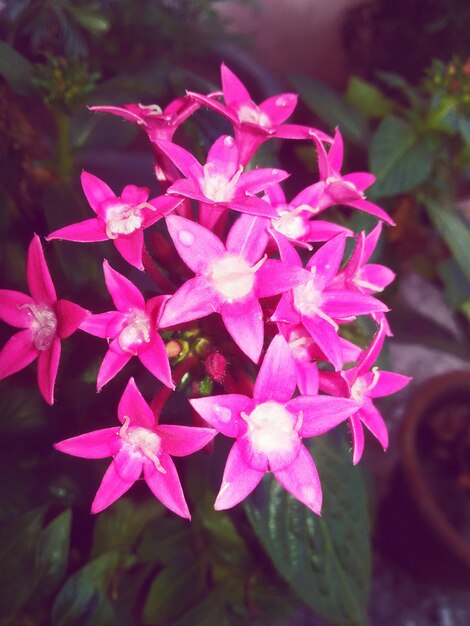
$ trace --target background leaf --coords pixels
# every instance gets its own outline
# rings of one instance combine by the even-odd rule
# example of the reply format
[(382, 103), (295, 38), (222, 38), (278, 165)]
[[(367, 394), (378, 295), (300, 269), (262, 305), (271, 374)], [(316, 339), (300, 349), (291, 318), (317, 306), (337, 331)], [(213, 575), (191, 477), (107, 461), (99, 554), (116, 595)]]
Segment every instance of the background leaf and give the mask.
[(33, 67), (31, 63), (11, 46), (5, 42), (0, 41), (0, 75), (3, 76), (13, 90), (17, 93), (24, 95), (30, 94), (33, 90), (31, 79), (33, 71)]
[(374, 118), (381, 118), (391, 113), (393, 106), (393, 102), (382, 94), (382, 92), (373, 85), (353, 75), (349, 81), (346, 96), (347, 101), (367, 117)]
[(64, 578), (67, 568), (69, 555), (72, 514), (70, 510), (66, 510), (55, 518), (42, 532), (37, 543), (36, 556), (36, 574), (37, 586), (35, 592), (35, 596), (39, 598), (47, 595), (53, 592)]

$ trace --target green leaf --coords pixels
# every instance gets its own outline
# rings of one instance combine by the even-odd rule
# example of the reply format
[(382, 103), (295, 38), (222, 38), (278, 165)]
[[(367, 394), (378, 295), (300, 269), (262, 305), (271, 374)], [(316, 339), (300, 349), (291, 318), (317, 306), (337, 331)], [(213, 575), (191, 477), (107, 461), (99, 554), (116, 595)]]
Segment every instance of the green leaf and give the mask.
[(190, 525), (181, 519), (176, 517), (164, 517), (148, 524), (142, 534), (137, 547), (137, 556), (140, 561), (150, 561), (168, 565), (177, 560), (184, 559), (193, 549), (193, 531)]
[(31, 63), (11, 46), (5, 42), (0, 41), (0, 75), (3, 76), (13, 90), (17, 93), (24, 95), (30, 94), (33, 90), (31, 79), (33, 71), (33, 67)]
[(226, 622), (225, 615), (224, 590), (223, 586), (217, 586), (199, 603), (190, 609), (180, 618), (172, 622), (171, 626), (225, 626)]
[(370, 166), (373, 174), (377, 177), (377, 181), (369, 190), (370, 195), (374, 197), (387, 197), (413, 190), (427, 179), (432, 171), (434, 150), (425, 141), (421, 140), (410, 125), (398, 117), (391, 115), (383, 119), (373, 136), (370, 146), (369, 155)]
[(255, 494), (247, 501), (245, 506), (250, 521), (260, 541), (279, 573), (306, 604), (329, 621), (339, 624), (365, 625), (365, 612), (367, 600), (370, 565), (369, 521), (365, 488), (358, 468), (354, 468), (346, 445), (331, 444), (326, 437), (312, 442), (310, 449), (317, 465), (322, 482), (324, 497), (324, 503), (321, 517), (316, 516), (306, 507), (288, 494), (272, 476), (266, 476)]
[(66, 510), (55, 518), (42, 532), (39, 538), (36, 550), (36, 574), (37, 586), (35, 592), (36, 597), (41, 597), (46, 596), (55, 590), (65, 576), (68, 563), (72, 514), (70, 510)]
[(301, 75), (295, 75), (290, 78), (306, 105), (333, 129), (338, 126), (343, 134), (344, 138), (355, 144), (366, 145), (369, 133), (369, 129), (367, 121), (364, 115), (357, 109), (347, 102), (339, 95), (329, 87), (318, 81)]
[(52, 612), (52, 626), (114, 626), (116, 619), (114, 608), (109, 596), (108, 591), (112, 581), (117, 572), (120, 556), (118, 552), (108, 552), (91, 561), (68, 579), (56, 598)]
[(462, 219), (454, 208), (444, 203), (440, 204), (436, 201), (426, 196), (423, 201), (427, 209), (428, 214), (435, 228), (440, 234), (452, 253), (455, 259), (467, 280), (470, 280), (470, 229), (468, 223)]
[(391, 113), (393, 106), (393, 102), (382, 94), (382, 92), (373, 85), (353, 75), (349, 81), (346, 96), (347, 101), (367, 117), (374, 118), (381, 118)]
[(414, 108), (422, 108), (423, 102), (417, 90), (412, 87), (408, 81), (401, 76), (390, 72), (378, 71), (377, 74), (378, 78), (387, 86), (402, 92)]

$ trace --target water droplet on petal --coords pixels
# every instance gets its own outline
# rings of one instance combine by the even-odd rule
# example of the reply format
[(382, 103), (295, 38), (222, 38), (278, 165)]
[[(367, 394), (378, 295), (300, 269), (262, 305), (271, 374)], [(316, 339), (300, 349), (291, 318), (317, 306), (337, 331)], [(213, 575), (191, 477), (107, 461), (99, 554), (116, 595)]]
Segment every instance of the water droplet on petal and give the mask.
[(274, 176), (278, 175), (279, 171), (280, 170), (274, 169), (272, 169), (272, 175)]
[(179, 232), (179, 239), (182, 244), (186, 246), (191, 246), (194, 242), (194, 236), (191, 232), (186, 230), (183, 230)]
[(214, 410), (218, 417), (221, 422), (227, 423), (231, 420), (232, 414), (231, 410), (227, 407), (215, 406)]
[(230, 136), (226, 136), (223, 142), (225, 147), (233, 147), (234, 143), (234, 139)]
[(275, 102), (276, 106), (283, 107), (287, 106), (287, 100), (283, 97), (278, 97)]

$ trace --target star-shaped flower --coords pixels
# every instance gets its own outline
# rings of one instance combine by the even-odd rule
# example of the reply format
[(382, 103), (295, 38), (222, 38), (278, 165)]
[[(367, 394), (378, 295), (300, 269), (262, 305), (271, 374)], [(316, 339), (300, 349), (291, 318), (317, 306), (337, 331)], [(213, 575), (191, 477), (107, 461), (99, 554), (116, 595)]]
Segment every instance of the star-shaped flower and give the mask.
[(31, 296), (13, 290), (0, 290), (0, 319), (15, 327), (23, 329), (11, 337), (0, 353), (0, 380), (19, 371), (38, 358), (38, 385), (43, 398), (51, 405), (54, 401), (54, 390), (61, 350), (61, 340), (70, 336), (90, 313), (81, 307), (66, 300), (58, 299), (46, 262), (39, 237), (35, 235), (29, 247), (27, 261), (27, 281)]
[(212, 440), (217, 432), (211, 428), (197, 428), (178, 425), (159, 425), (158, 419), (140, 393), (132, 377), (123, 394), (118, 407), (118, 416), (121, 426), (102, 429), (67, 439), (54, 445), (57, 450), (78, 457), (96, 459), (113, 456), (113, 460), (105, 474), (91, 507), (92, 513), (99, 513), (121, 497), (142, 475), (156, 498), (172, 511), (181, 516), (189, 519), (190, 515), (177, 472), (171, 456), (187, 456), (199, 450)]
[(48, 236), (47, 240), (59, 239), (80, 242), (91, 242), (112, 240), (119, 252), (126, 261), (138, 269), (143, 271), (142, 255), (144, 239), (143, 230), (174, 209), (183, 201), (179, 198), (165, 195), (148, 200), (149, 189), (129, 185), (124, 188), (120, 196), (116, 195), (105, 182), (93, 175), (84, 171), (81, 177), (83, 190), (91, 207), (96, 214), (96, 218), (90, 219), (64, 227), (55, 231)]
[(141, 293), (134, 284), (110, 266), (106, 260), (103, 264), (106, 285), (117, 310), (89, 316), (81, 325), (82, 330), (98, 337), (111, 341), (98, 373), (97, 386), (98, 391), (120, 371), (133, 356), (137, 356), (144, 366), (159, 380), (168, 387), (173, 389), (169, 362), (164, 343), (158, 332), (159, 322), (162, 306), (169, 296), (157, 296), (145, 302)]
[(250, 494), (260, 481), (266, 471), (270, 471), (286, 490), (316, 513), (321, 511), (322, 495), (320, 481), (313, 459), (303, 444), (301, 439), (323, 434), (350, 416), (358, 408), (355, 401), (339, 398), (301, 395), (291, 399), (296, 387), (296, 378), (294, 358), (285, 340), (281, 335), (277, 335), (270, 344), (256, 380), (252, 398), (237, 393), (189, 400), (193, 407), (210, 425), (223, 434), (236, 440), (228, 456), (221, 487), (215, 505), (216, 510), (227, 509), (237, 504)]

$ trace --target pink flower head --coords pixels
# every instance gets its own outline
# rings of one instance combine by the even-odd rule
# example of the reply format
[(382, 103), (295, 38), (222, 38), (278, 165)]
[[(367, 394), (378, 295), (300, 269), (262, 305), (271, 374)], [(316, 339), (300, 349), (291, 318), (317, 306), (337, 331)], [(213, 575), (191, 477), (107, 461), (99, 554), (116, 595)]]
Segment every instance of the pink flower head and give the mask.
[(383, 346), (385, 335), (385, 325), (381, 324), (369, 347), (362, 353), (356, 366), (337, 374), (324, 372), (320, 372), (320, 389), (338, 396), (346, 396), (360, 404), (359, 410), (349, 417), (353, 443), (353, 463), (357, 464), (362, 456), (364, 445), (363, 423), (378, 440), (386, 451), (388, 445), (388, 431), (383, 418), (373, 403), (372, 399), (389, 395), (401, 390), (410, 382), (411, 378), (400, 374), (384, 371), (379, 371), (377, 367), (372, 367), (379, 355)]
[(293, 112), (296, 106), (298, 98), (297, 94), (291, 93), (284, 93), (269, 98), (258, 105), (254, 103), (247, 89), (240, 80), (226, 65), (221, 64), (221, 76), (225, 105), (213, 98), (192, 92), (187, 93), (195, 101), (216, 111), (231, 121), (234, 127), (235, 135), (240, 152), (239, 159), (244, 166), (248, 163), (258, 147), (271, 136), (274, 136), (277, 130), (281, 125)]
[[(356, 315), (368, 314), (389, 310), (383, 303), (369, 295), (346, 289), (335, 289), (334, 279), (338, 272), (345, 248), (345, 236), (340, 234), (326, 243), (313, 254), (306, 267), (311, 273), (311, 280), (294, 288), (293, 294), (283, 294), (272, 320), (279, 322), (284, 322), (296, 325), (300, 323), (306, 328), (322, 352), (338, 371), (343, 365), (341, 345), (338, 330), (338, 322), (352, 320)], [(278, 240), (281, 247), (281, 258), (297, 266), (301, 266), (301, 261), (295, 250), (287, 240)]]
[(200, 223), (210, 228), (216, 223), (223, 211), (229, 208), (245, 213), (267, 217), (275, 217), (275, 211), (269, 204), (255, 195), (271, 185), (288, 177), (288, 173), (282, 170), (266, 168), (261, 168), (243, 172), (243, 166), (239, 164), (239, 151), (234, 139), (227, 135), (218, 138), (209, 151), (206, 164), (202, 166), (193, 155), (178, 145), (162, 141), (159, 146), (181, 171), (186, 178), (178, 180), (168, 189), (168, 193), (194, 199), (202, 203), (200, 210)]
[(15, 327), (23, 329), (11, 337), (0, 353), (0, 380), (19, 371), (38, 358), (38, 384), (41, 394), (48, 403), (52, 405), (54, 401), (54, 390), (61, 350), (61, 340), (71, 336), (90, 312), (67, 300), (58, 300), (46, 262), (39, 237), (35, 234), (28, 249), (27, 268), (27, 281), (31, 296), (16, 291), (0, 290), (0, 319)]
[(190, 400), (191, 404), (208, 423), (221, 433), (236, 440), (228, 456), (221, 487), (214, 506), (218, 510), (227, 509), (237, 504), (250, 494), (267, 471), (271, 471), (283, 487), (317, 514), (321, 511), (322, 495), (319, 477), (312, 458), (302, 442), (303, 438), (315, 436), (325, 433), (351, 415), (357, 408), (357, 404), (350, 400), (325, 396), (311, 396), (303, 395), (291, 399), (296, 387), (295, 361), (285, 340), (281, 335), (277, 335), (269, 346), (254, 386), (253, 398), (237, 394), (231, 394)]
[(181, 199), (164, 195), (148, 200), (149, 189), (129, 185), (124, 188), (120, 196), (116, 196), (107, 184), (99, 178), (84, 171), (81, 176), (83, 190), (92, 209), (96, 213), (97, 217), (56, 230), (48, 236), (46, 240), (59, 239), (80, 242), (90, 242), (112, 240), (119, 252), (126, 261), (138, 269), (143, 271), (142, 256), (143, 244), (144, 240), (143, 230), (174, 209), (181, 203)]
[(158, 296), (145, 301), (141, 293), (132, 282), (110, 267), (106, 260), (103, 264), (106, 285), (117, 310), (90, 316), (82, 322), (81, 329), (95, 336), (108, 339), (110, 344), (99, 371), (97, 381), (98, 391), (120, 371), (133, 356), (137, 356), (144, 366), (159, 380), (168, 387), (173, 389), (169, 362), (164, 343), (158, 332), (158, 324), (162, 306), (168, 296)]
[(309, 279), (309, 272), (278, 260), (267, 260), (263, 255), (266, 239), (259, 235), (261, 225), (254, 216), (243, 215), (233, 225), (228, 235), (226, 245), (208, 229), (182, 217), (168, 216), (167, 223), (170, 235), (181, 258), (196, 275), (181, 286), (166, 304), (160, 322), (161, 327), (167, 327), (204, 317), (215, 312), (220, 313), (227, 330), (241, 350), (256, 363), (259, 359), (263, 345), (264, 331), (263, 313), (258, 298), (277, 295)]
[(172, 511), (181, 516), (189, 519), (190, 515), (177, 472), (171, 456), (187, 456), (202, 448), (215, 437), (216, 431), (210, 428), (198, 428), (176, 425), (158, 425), (158, 415), (154, 415), (138, 389), (132, 377), (123, 394), (118, 407), (118, 418), (123, 426), (102, 429), (67, 439), (54, 445), (57, 450), (78, 457), (96, 459), (113, 456), (112, 462), (105, 474), (91, 507), (92, 513), (99, 513), (121, 497), (142, 475), (156, 498)]

